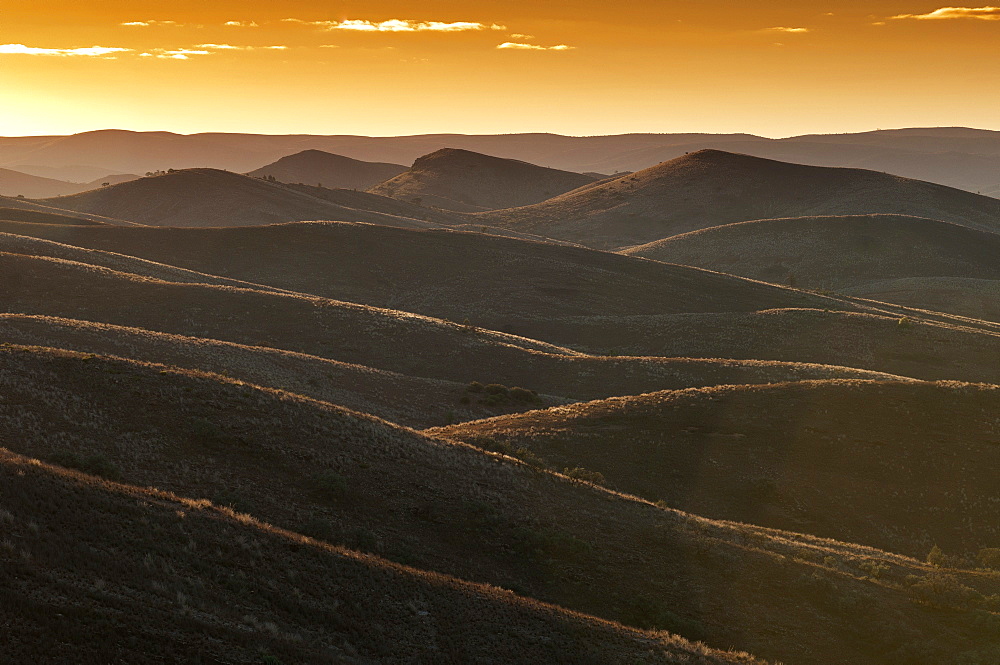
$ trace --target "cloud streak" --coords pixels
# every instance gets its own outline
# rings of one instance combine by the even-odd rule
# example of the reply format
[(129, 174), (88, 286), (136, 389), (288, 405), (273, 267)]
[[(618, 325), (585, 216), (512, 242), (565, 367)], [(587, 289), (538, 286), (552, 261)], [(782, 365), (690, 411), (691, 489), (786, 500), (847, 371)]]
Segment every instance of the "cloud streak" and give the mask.
[(925, 14), (900, 14), (889, 18), (896, 20), (903, 20), (907, 19), (924, 20), (974, 19), (983, 20), (1000, 20), (1000, 6), (985, 6), (983, 7), (943, 7)]
[(246, 27), (255, 28), (260, 26), (256, 22), (252, 21), (245, 21), (231, 20), (223, 23), (224, 26), (229, 27)]
[(810, 28), (800, 27), (793, 27), (777, 26), (766, 29), (765, 32), (774, 32), (792, 34), (801, 34), (810, 32)]
[(227, 44), (204, 43), (195, 46), (200, 49), (207, 49), (215, 51), (240, 51), (263, 50), (287, 50), (289, 47), (282, 45), (258, 46), (239, 46)]
[(551, 46), (544, 46), (518, 42), (504, 42), (496, 47), (497, 49), (506, 50), (546, 51), (566, 51), (575, 49), (577, 47), (562, 44)]
[(505, 26), (494, 24), (489, 25), (478, 22), (466, 22), (416, 21), (412, 20), (394, 19), (379, 21), (352, 19), (341, 21), (309, 21), (293, 18), (285, 18), (282, 22), (295, 23), (317, 27), (329, 31), (338, 30), (373, 33), (454, 32), (462, 32), (492, 30), (506, 30)]
[(183, 25), (175, 21), (169, 20), (154, 20), (121, 22), (120, 25), (128, 27), (148, 27), (160, 25), (167, 26), (175, 26), (179, 27)]
[(0, 54), (69, 57), (77, 56), (90, 57), (103, 57), (112, 56), (112, 54), (129, 52), (133, 49), (124, 48), (95, 46), (69, 49), (63, 48), (53, 48), (31, 47), (21, 44), (0, 44)]

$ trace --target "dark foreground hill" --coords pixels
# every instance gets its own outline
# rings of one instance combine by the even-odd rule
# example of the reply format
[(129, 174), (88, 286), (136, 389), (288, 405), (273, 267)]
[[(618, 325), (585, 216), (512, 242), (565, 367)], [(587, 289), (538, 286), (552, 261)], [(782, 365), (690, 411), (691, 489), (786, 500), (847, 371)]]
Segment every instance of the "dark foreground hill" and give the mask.
[(155, 175), (74, 195), (45, 199), (39, 202), (52, 207), (124, 219), (143, 224), (162, 226), (242, 226), (314, 219), (328, 219), (405, 224), (410, 222), (397, 215), (376, 210), (348, 208), (281, 185), (242, 175), (214, 169), (196, 168)]
[(316, 541), (209, 503), (154, 490), (105, 482), (0, 450), (0, 496), (5, 538), (0, 556), (4, 589), (5, 657), (14, 662), (63, 663), (70, 652), (75, 662), (312, 663), (435, 662), (446, 660), (491, 663), (576, 663), (581, 661), (710, 664), (759, 662), (750, 657), (710, 650), (675, 638), (633, 630), (519, 597), (508, 591), (420, 571)]
[(499, 158), (459, 149), (446, 148), (421, 157), (415, 161), (409, 170), (371, 189), (373, 193), (450, 210), (469, 212), (523, 206), (537, 203), (594, 182), (595, 178), (588, 175), (543, 167), (516, 160)]
[(728, 386), (622, 397), (472, 422), (431, 431), (487, 447), (527, 448), (557, 468), (583, 467), (603, 474), (611, 486), (697, 514), (814, 534), (922, 557), (936, 545), (953, 554), (975, 558), (980, 548), (1000, 546), (1000, 509), (993, 500), (994, 470), (1000, 459), (1000, 432), (992, 415), (1000, 406), (1000, 389), (993, 385), (949, 383), (821, 381), (762, 386)]
[[(0, 426), (13, 451), (141, 486), (153, 486), (193, 500), (185, 506), (147, 493), (111, 506), (89, 495), (92, 480), (63, 495), (38, 465), (3, 486), (6, 524), (17, 524), (17, 536), (0, 550), (24, 611), (12, 616), (50, 622), (54, 613), (95, 618), (102, 636), (123, 630), (125, 622), (156, 626), (140, 609), (147, 603), (168, 626), (190, 625), (181, 635), (245, 625), (247, 638), (260, 633), (279, 649), (284, 637), (302, 649), (334, 645), (355, 656), (395, 663), (413, 640), (447, 651), (458, 638), (436, 591), (410, 595), (411, 583), (377, 585), (356, 567), (341, 575), (344, 556), (280, 530), (276, 542), (247, 529), (259, 521), (420, 568), (509, 589), (572, 609), (641, 626), (654, 626), (791, 663), (899, 663), (918, 634), (923, 653), (959, 655), (988, 646), (993, 624), (973, 619), (988, 611), (1000, 586), (991, 576), (963, 569), (937, 570), (910, 558), (814, 537), (704, 519), (655, 506), (501, 456), (439, 440), (327, 404), (208, 375), (87, 355), (10, 347), (0, 350), (4, 362)], [(402, 622), (372, 624), (371, 612), (398, 612)], [(461, 634), (479, 644), (476, 619), (468, 616)], [(204, 500), (251, 515), (234, 520)], [(647, 643), (647, 662), (662, 662), (657, 643)], [(493, 589), (463, 587), (467, 598), (486, 592), (512, 599)], [(412, 625), (422, 638), (386, 635)], [(501, 623), (506, 641), (527, 639)], [(582, 645), (607, 633), (578, 633)], [(594, 662), (624, 662), (598, 652)], [(437, 589), (455, 583), (431, 575)], [(495, 613), (482, 610), (496, 635)], [(550, 648), (546, 639), (523, 653)], [(205, 531), (219, 522), (220, 535)]]
[(1000, 200), (921, 181), (857, 169), (804, 166), (714, 150), (702, 150), (614, 180), (566, 194), (535, 205), (476, 215), (487, 223), (577, 242), (599, 248), (615, 248), (647, 243), (678, 234), (736, 222), (770, 218), (871, 214), (909, 215), (946, 221), (990, 232), (1000, 230)]

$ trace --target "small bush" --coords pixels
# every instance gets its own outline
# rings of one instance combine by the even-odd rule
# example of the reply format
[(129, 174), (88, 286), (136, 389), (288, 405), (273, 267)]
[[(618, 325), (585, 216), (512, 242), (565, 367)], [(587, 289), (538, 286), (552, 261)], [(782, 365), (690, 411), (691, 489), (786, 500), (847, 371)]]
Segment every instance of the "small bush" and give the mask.
[(948, 562), (948, 558), (938, 545), (934, 545), (926, 557), (926, 562), (931, 565), (938, 566), (945, 566)]
[(873, 579), (878, 579), (891, 570), (890, 566), (878, 562), (873, 560), (867, 560), (858, 565), (860, 569)]
[(571, 478), (601, 485), (606, 484), (606, 480), (602, 473), (590, 470), (580, 467), (574, 468), (564, 468), (563, 474)]
[(484, 385), (477, 381), (471, 381), (467, 387), (467, 391), (473, 393), (480, 393), (484, 392)]
[(491, 384), (487, 384), (484, 388), (484, 392), (490, 395), (497, 395), (508, 396), (508, 388), (501, 384), (493, 383)]
[(537, 392), (519, 387), (514, 387), (510, 389), (509, 394), (510, 398), (516, 401), (531, 403), (541, 402)]

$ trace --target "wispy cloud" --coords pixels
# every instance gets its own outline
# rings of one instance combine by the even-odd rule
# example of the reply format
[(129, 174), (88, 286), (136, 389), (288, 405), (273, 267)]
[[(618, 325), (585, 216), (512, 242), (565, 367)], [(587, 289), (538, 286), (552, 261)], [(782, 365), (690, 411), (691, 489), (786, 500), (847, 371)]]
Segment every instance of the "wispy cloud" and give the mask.
[(512, 39), (531, 40), (535, 38), (534, 35), (525, 34), (521, 33), (513, 33), (509, 35)]
[(217, 51), (232, 51), (237, 50), (241, 51), (260, 50), (285, 50), (289, 47), (282, 45), (258, 46), (241, 46), (226, 44), (205, 43), (196, 45), (197, 48), (202, 49), (207, 49)]
[(223, 23), (224, 26), (231, 27), (247, 27), (254, 28), (259, 26), (256, 22), (252, 21), (247, 21), (231, 20)]
[(516, 42), (504, 42), (496, 47), (497, 49), (512, 50), (550, 51), (566, 51), (575, 49), (575, 47), (563, 44), (551, 46), (544, 46), (532, 44)]
[(407, 32), (459, 32), (493, 30), (506, 30), (506, 27), (498, 24), (486, 24), (478, 22), (465, 22), (417, 21), (413, 20), (393, 19), (378, 21), (355, 19), (340, 21), (310, 21), (294, 18), (286, 18), (281, 21), (318, 27), (328, 31), (341, 30), (361, 32), (388, 32), (392, 33)]
[(175, 21), (169, 20), (151, 20), (122, 22), (120, 25), (130, 27), (148, 27), (160, 25), (165, 26), (175, 26), (179, 27), (183, 25)]
[(143, 57), (154, 57), (162, 59), (187, 60), (192, 56), (200, 56), (211, 55), (213, 51), (202, 49), (192, 49), (182, 48), (180, 49), (153, 49), (152, 52), (144, 52), (139, 55)]
[(974, 7), (943, 7), (928, 13), (922, 14), (900, 14), (889, 18), (895, 20), (907, 19), (928, 20), (965, 19), (992, 20), (1000, 20), (1000, 7), (995, 6)]
[(805, 27), (795, 27), (777, 26), (765, 29), (765, 32), (772, 32), (791, 34), (801, 34), (810, 32), (810, 29)]
[(29, 55), (69, 57), (73, 56), (106, 57), (118, 53), (124, 53), (133, 50), (126, 48), (97, 46), (78, 48), (53, 48), (31, 47), (21, 44), (0, 44), (0, 54)]

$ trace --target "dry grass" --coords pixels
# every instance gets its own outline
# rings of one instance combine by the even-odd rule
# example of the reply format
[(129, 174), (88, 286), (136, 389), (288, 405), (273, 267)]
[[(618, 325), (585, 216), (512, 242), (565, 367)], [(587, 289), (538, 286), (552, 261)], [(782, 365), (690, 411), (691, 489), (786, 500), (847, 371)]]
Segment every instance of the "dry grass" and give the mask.
[(611, 486), (700, 515), (814, 534), (922, 557), (936, 544), (952, 555), (962, 555), (971, 567), (980, 548), (1000, 546), (1000, 508), (996, 499), (994, 470), (1000, 461), (1000, 393), (997, 386), (984, 384), (846, 381), (811, 381), (767, 386), (726, 386), (613, 398), (467, 423), (428, 432), (485, 446), (525, 447), (557, 469), (581, 467), (601, 473)]
[[(2, 352), (0, 422), (14, 452), (47, 459), (68, 449), (94, 469), (114, 469), (124, 482), (234, 506), (268, 523), (469, 580), (517, 590), (521, 594), (608, 619), (669, 629), (719, 647), (734, 646), (767, 658), (799, 663), (890, 663), (894, 652), (915, 635), (952, 652), (973, 649), (991, 639), (972, 618), (992, 607), (988, 597), (1000, 590), (1000, 578), (974, 571), (952, 571), (959, 599), (927, 590), (935, 570), (915, 560), (867, 548), (797, 534), (699, 518), (564, 478), (466, 446), (434, 440), (379, 420), (289, 394), (264, 390), (218, 377), (72, 353), (10, 348)], [(168, 542), (170, 549), (190, 546), (187, 534), (181, 543)], [(194, 538), (194, 551), (211, 552)]]
[(805, 166), (713, 150), (700, 150), (630, 175), (533, 205), (509, 210), (482, 213), (475, 216), (487, 223), (578, 242), (597, 248), (628, 247), (723, 224), (760, 219), (832, 215), (899, 214), (936, 219), (988, 231), (997, 231), (1000, 214), (1000, 201), (956, 189), (872, 171), (854, 169)]

